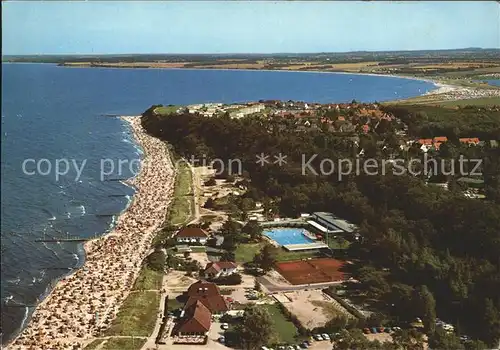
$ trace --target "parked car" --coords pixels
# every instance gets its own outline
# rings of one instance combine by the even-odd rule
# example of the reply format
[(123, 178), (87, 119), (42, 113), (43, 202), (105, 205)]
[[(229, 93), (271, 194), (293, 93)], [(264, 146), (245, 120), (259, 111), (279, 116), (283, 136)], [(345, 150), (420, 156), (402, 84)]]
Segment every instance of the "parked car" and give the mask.
[(306, 340), (302, 343), (305, 344), (308, 346), (311, 346), (311, 342), (308, 340)]
[(222, 323), (221, 325), (221, 329), (225, 330), (229, 329), (229, 324), (227, 323)]
[(386, 327), (384, 330), (384, 332), (389, 333), (393, 332), (392, 331), (392, 328), (390, 327)]
[(377, 329), (379, 333), (383, 333), (385, 329), (385, 327), (378, 327)]
[(325, 340), (330, 340), (330, 336), (328, 334), (324, 333), (325, 334), (321, 334), (322, 338)]
[(301, 344), (301, 348), (304, 349), (310, 348), (309, 347), (309, 345), (305, 342), (304, 342)]
[(378, 333), (377, 329), (378, 328), (374, 327), (372, 329), (371, 327), (371, 332), (374, 334)]
[(318, 341), (320, 341), (324, 340), (322, 336), (320, 334), (317, 334), (313, 335), (314, 339)]
[(370, 329), (368, 328), (364, 328), (363, 331), (363, 333), (368, 334), (370, 333)]
[(299, 345), (295, 345), (294, 348), (296, 350), (301, 350), (301, 346)]
[(401, 329), (401, 327), (395, 326), (396, 327), (392, 327), (393, 331), (400, 331)]
[(222, 336), (218, 338), (218, 341), (223, 344), (225, 343), (225, 338), (226, 337)]

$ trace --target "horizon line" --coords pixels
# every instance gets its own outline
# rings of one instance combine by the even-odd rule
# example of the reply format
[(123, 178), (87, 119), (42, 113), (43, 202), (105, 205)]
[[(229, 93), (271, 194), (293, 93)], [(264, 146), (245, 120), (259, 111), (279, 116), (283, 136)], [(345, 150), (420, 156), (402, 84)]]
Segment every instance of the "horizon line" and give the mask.
[(401, 50), (396, 49), (392, 50), (364, 50), (342, 51), (332, 51), (290, 52), (243, 52), (232, 52), (210, 53), (156, 53), (152, 52), (148, 53), (41, 53), (19, 54), (2, 54), (2, 57), (10, 57), (14, 56), (18, 57), (27, 56), (120, 56), (143, 55), (272, 55), (307, 54), (338, 54), (361, 53), (379, 53), (402, 52), (440, 51), (454, 51), (477, 50), (500, 50), (500, 47), (464, 47), (460, 48), (423, 49)]

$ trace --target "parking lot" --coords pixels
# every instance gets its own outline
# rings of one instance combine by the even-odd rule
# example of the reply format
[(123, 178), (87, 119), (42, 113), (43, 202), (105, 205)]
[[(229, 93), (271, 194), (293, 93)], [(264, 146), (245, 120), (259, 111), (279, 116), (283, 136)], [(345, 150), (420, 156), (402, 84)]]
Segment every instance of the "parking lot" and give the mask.
[(302, 290), (293, 292), (279, 293), (276, 295), (276, 299), (280, 301), (289, 311), (297, 317), (306, 328), (311, 329), (322, 326), (334, 316), (340, 314), (350, 315), (345, 309), (334, 300), (326, 295), (320, 290)]

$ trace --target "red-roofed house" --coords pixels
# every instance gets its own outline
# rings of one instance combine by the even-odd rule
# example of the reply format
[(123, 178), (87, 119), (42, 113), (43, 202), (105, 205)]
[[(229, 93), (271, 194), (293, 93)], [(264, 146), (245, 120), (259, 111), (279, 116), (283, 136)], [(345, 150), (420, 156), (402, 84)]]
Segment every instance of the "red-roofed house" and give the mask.
[(459, 141), (462, 143), (466, 143), (470, 145), (471, 144), (475, 145), (479, 144), (480, 140), (477, 138), (459, 138)]
[(370, 130), (370, 129), (369, 125), (365, 124), (362, 126), (362, 130), (364, 133), (368, 133)]
[(207, 265), (204, 271), (204, 274), (205, 278), (217, 278), (230, 275), (236, 272), (237, 266), (234, 262), (226, 261), (222, 261), (220, 262), (212, 262), (208, 264)]
[(177, 242), (182, 243), (195, 243), (206, 244), (207, 240), (209, 237), (208, 233), (204, 230), (200, 228), (192, 227), (185, 227), (177, 232), (176, 237)]
[(212, 314), (223, 313), (229, 310), (228, 304), (224, 298), (220, 293), (220, 291), (217, 285), (213, 283), (199, 280), (190, 286), (187, 292), (188, 299), (186, 303), (185, 308), (187, 308), (194, 304), (198, 301), (202, 303), (209, 309)]
[(422, 151), (426, 152), (432, 148), (439, 150), (440, 147), (442, 143), (447, 142), (447, 137), (443, 136), (441, 137), (436, 137), (432, 139), (419, 139), (417, 142), (422, 146), (420, 147)]
[(199, 335), (205, 336), (210, 329), (211, 325), (211, 313), (209, 309), (200, 301), (196, 301), (190, 305), (185, 307), (180, 320), (177, 324), (172, 333), (182, 336), (188, 336)]
[(446, 136), (442, 136), (438, 137), (434, 137), (434, 139), (433, 139), (435, 143), (440, 142), (440, 143), (447, 142), (448, 140)]
[(431, 139), (419, 139), (417, 142), (422, 145), (427, 145), (429, 146), (433, 144), (433, 140)]

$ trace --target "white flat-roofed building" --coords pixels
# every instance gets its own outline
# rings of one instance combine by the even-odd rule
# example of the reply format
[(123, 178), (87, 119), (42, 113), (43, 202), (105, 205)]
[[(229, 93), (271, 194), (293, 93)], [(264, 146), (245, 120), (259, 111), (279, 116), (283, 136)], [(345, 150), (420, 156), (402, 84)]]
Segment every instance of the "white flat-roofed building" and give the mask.
[(312, 214), (312, 220), (309, 220), (315, 222), (319, 224), (325, 228), (330, 232), (334, 233), (335, 232), (339, 232), (354, 233), (358, 228), (357, 226), (343, 219), (337, 217), (333, 214), (328, 212), (316, 212)]

